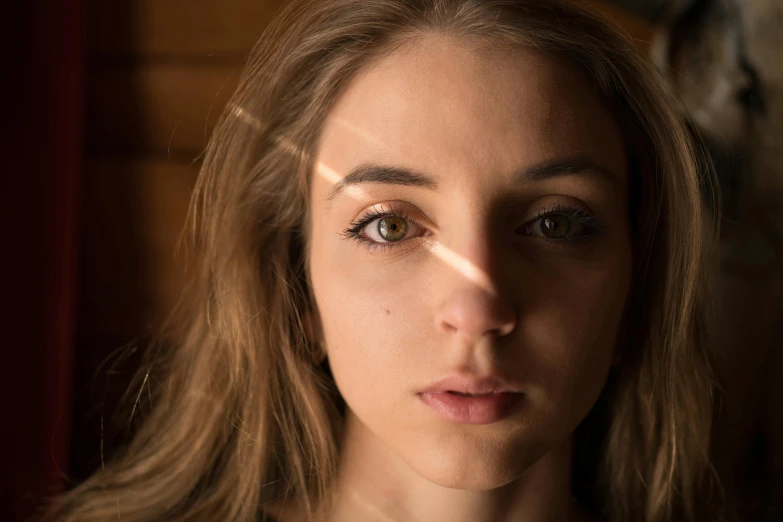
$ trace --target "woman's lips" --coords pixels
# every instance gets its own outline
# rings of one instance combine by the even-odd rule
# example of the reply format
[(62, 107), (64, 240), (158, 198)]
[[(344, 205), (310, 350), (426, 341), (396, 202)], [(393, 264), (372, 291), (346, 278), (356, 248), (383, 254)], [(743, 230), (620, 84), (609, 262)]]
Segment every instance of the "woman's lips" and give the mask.
[(436, 392), (425, 392), (418, 394), (423, 402), (444, 418), (450, 421), (463, 424), (488, 424), (496, 422), (509, 415), (522, 397), (523, 393), (511, 392), (496, 392), (477, 395), (468, 395), (450, 391), (438, 391)]

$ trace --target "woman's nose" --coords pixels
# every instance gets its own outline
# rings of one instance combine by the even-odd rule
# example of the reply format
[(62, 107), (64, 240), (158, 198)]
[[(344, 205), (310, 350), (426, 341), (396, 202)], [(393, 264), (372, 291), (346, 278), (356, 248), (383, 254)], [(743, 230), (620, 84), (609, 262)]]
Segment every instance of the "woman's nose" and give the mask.
[(504, 336), (513, 331), (516, 325), (516, 315), (508, 300), (504, 299), (501, 294), (491, 295), (486, 290), (466, 282), (448, 293), (446, 299), (439, 307), (435, 315), (436, 325), (439, 331), (446, 333), (459, 333), (468, 338), (477, 339), (491, 335)]
[(491, 334), (501, 336), (509, 334), (516, 326), (516, 313), (511, 302), (501, 288), (502, 284), (494, 267), (493, 253), (487, 239), (478, 239), (472, 240), (472, 246), (458, 250), (453, 250), (441, 244), (432, 251), (445, 262), (443, 276), (438, 279), (438, 284), (443, 286), (435, 314), (436, 328), (443, 333), (459, 333), (466, 337), (477, 339)]

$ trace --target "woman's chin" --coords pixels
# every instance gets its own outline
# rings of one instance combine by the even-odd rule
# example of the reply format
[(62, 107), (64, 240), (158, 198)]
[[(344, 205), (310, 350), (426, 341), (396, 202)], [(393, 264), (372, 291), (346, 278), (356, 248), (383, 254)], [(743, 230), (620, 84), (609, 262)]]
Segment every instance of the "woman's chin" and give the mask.
[(533, 451), (531, 445), (521, 444), (484, 445), (479, 443), (462, 446), (433, 446), (432, 451), (423, 451), (420, 445), (418, 454), (407, 459), (408, 463), (419, 475), (433, 483), (447, 488), (476, 491), (490, 490), (505, 486), (518, 478), (542, 456), (541, 452)]
[(490, 475), (479, 475), (469, 476), (463, 475), (457, 476), (435, 477), (435, 479), (427, 478), (432, 482), (440, 486), (452, 489), (466, 490), (471, 491), (484, 491), (496, 489), (507, 485), (515, 480), (519, 475), (519, 473), (510, 474), (502, 474), (494, 473)]

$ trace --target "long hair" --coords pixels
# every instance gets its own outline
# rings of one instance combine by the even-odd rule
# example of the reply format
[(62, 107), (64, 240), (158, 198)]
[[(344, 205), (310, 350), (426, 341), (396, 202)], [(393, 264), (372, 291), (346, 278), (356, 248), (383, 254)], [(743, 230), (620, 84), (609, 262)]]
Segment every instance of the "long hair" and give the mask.
[(626, 136), (630, 161), (629, 216), (632, 227), (634, 277), (622, 324), (620, 354), (598, 402), (577, 431), (577, 450), (574, 487), (578, 499), (615, 522), (704, 520), (716, 492), (709, 454), (713, 388), (708, 337), (711, 314), (710, 282), (713, 276), (720, 200), (714, 173), (653, 66), (637, 54), (629, 37), (606, 20), (571, 3), (550, 0), (293, 0), (280, 11), (252, 50), (236, 90), (208, 144), (188, 217), (194, 275), (170, 324), (169, 342), (151, 347), (132, 394), (147, 386), (154, 405), (130, 442), (104, 468), (50, 505), (48, 519), (74, 521), (122, 521), (263, 520), (263, 506), (295, 499), (310, 520), (329, 500), (336, 474), (344, 408), (326, 363), (318, 364), (317, 349), (305, 333), (304, 315), (315, 303), (309, 281), (309, 195), (315, 148), (324, 120), (344, 86), (362, 66), (435, 31), (497, 47), (533, 48), (578, 66), (613, 108)]

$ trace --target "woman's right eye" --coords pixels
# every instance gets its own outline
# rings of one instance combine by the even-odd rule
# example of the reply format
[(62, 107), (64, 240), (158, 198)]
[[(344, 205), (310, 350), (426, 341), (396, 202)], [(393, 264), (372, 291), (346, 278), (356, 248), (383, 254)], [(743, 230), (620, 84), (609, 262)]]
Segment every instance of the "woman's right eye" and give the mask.
[(379, 212), (374, 211), (353, 223), (351, 227), (345, 230), (342, 235), (347, 239), (353, 239), (369, 250), (389, 250), (406, 241), (405, 237), (411, 228), (421, 228), (416, 221), (399, 211), (392, 210)]

